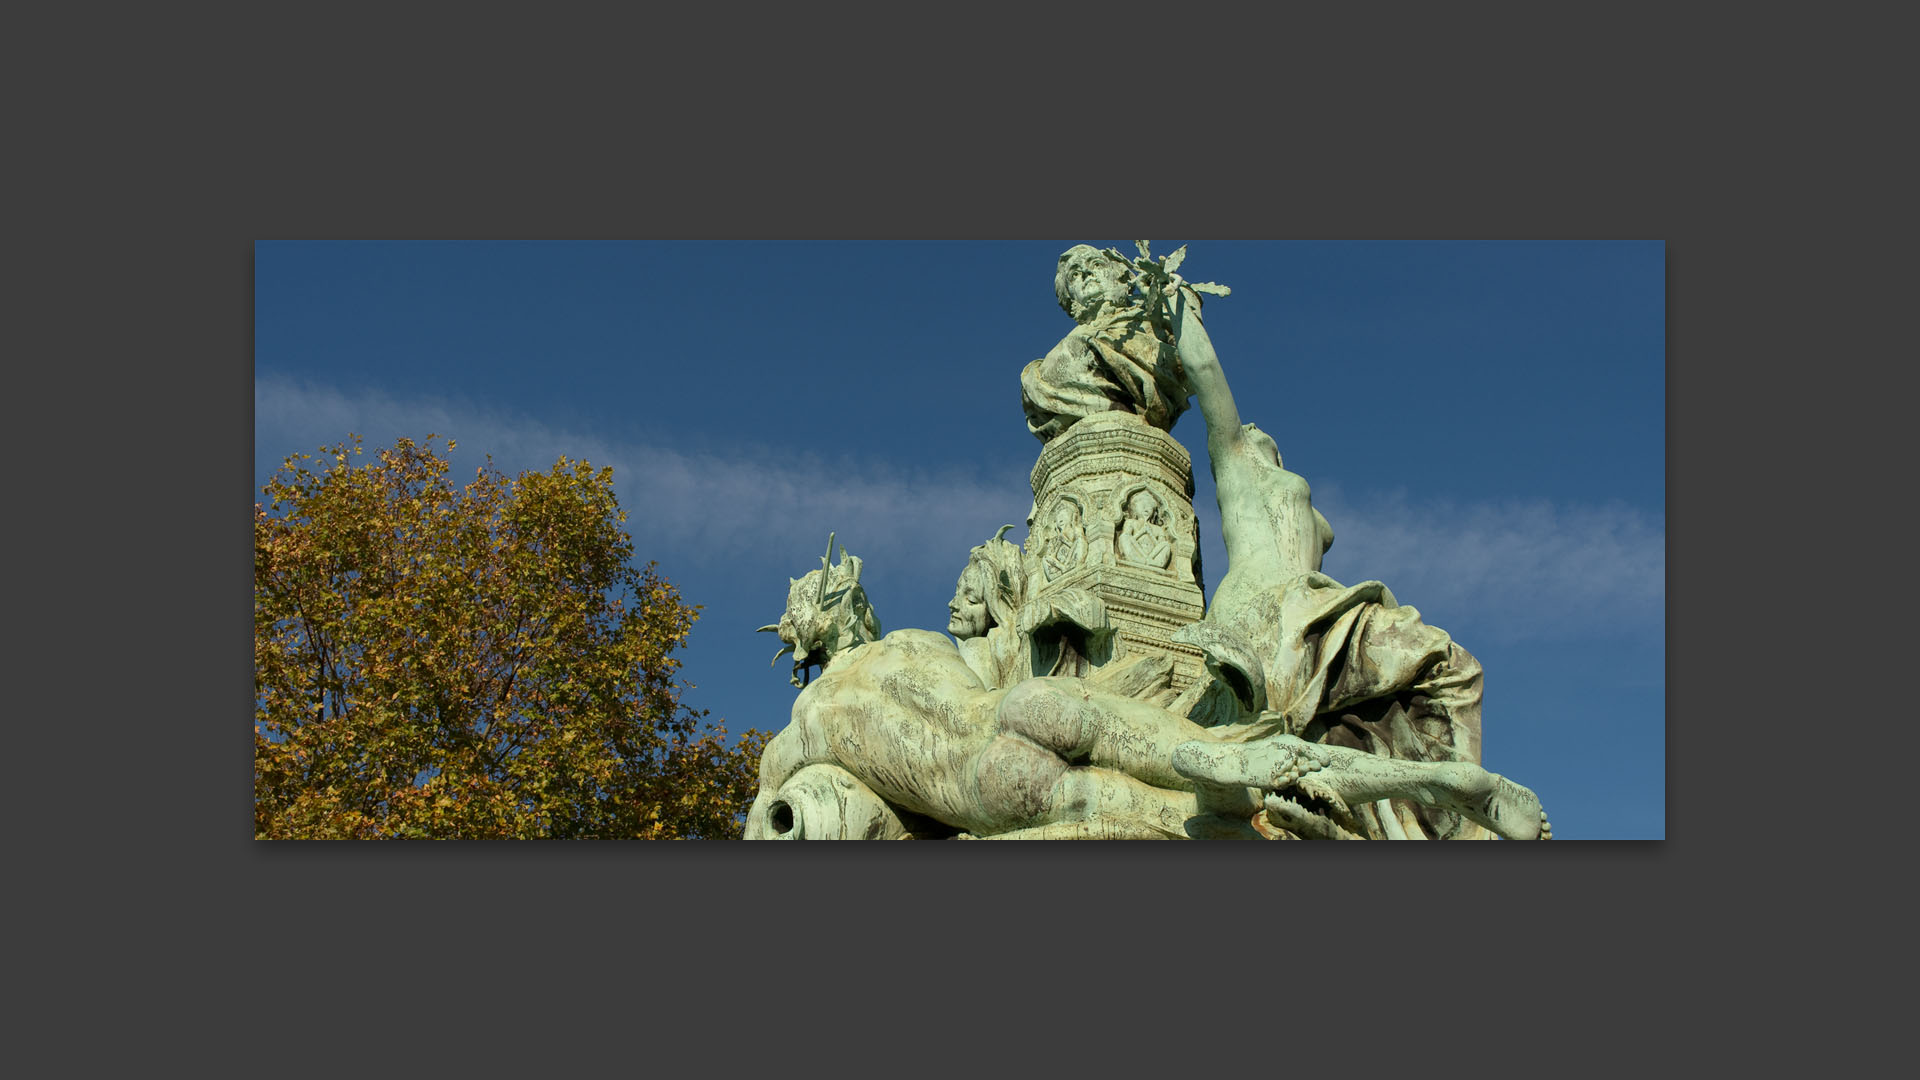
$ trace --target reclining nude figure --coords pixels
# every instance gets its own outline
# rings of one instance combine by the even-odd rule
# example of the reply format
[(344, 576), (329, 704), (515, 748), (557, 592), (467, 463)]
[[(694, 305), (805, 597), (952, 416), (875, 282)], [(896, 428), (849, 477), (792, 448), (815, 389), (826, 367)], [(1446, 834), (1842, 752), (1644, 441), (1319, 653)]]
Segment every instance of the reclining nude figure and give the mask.
[[(1204, 649), (1212, 679), (1166, 706), (1165, 666), (1117, 663), (1085, 677), (1035, 675), (1024, 665), (1039, 618), (1022, 605), (1029, 568), (1019, 549), (998, 536), (972, 551), (950, 607), (952, 636), (906, 629), (880, 637), (851, 556), (793, 582), (778, 634), (795, 653), (796, 683), (804, 685), (789, 725), (767, 746), (747, 838), (883, 837), (1074, 838), (1280, 837), (1295, 838), (1551, 837), (1534, 793), (1478, 766), (1478, 664), (1374, 581), (1346, 589), (1317, 571), (1332, 532), (1312, 505), (1304, 480), (1282, 468), (1274, 441), (1240, 419), (1199, 317), (1197, 297), (1175, 278), (1148, 298), (1166, 304), (1186, 388), (1205, 416), (1230, 565), (1203, 620), (1178, 636)], [(1084, 633), (1099, 634), (1100, 613), (1082, 609), (1063, 616)]]

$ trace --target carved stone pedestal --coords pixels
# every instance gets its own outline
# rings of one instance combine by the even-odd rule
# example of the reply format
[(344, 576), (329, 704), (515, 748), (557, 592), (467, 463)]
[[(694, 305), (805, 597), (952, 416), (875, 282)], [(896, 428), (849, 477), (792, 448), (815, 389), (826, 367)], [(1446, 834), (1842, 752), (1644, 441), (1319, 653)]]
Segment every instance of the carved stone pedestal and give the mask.
[(1200, 650), (1169, 640), (1176, 630), (1201, 618), (1204, 604), (1190, 455), (1178, 441), (1127, 412), (1110, 412), (1082, 419), (1046, 445), (1030, 477), (1035, 498), (1025, 550), (1035, 568), (1030, 595), (1041, 600), (1054, 590), (1079, 587), (1101, 598), (1114, 628), (1113, 661), (1144, 652), (1167, 655), (1174, 659), (1173, 687), (1179, 691), (1206, 675)]

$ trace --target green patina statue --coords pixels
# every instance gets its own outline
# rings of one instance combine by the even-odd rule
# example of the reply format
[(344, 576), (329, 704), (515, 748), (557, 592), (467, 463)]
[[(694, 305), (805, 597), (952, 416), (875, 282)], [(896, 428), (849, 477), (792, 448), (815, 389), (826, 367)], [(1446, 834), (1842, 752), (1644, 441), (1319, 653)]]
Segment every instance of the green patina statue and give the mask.
[[(950, 606), (949, 635), (906, 629), (883, 636), (859, 579), (860, 560), (846, 554), (791, 583), (787, 610), (774, 630), (795, 657), (795, 685), (803, 687), (789, 726), (767, 746), (747, 838), (1551, 838), (1551, 830), (1533, 792), (1480, 766), (1480, 669), (1473, 657), (1375, 581), (1346, 588), (1319, 571), (1333, 534), (1304, 479), (1285, 469), (1273, 438), (1242, 420), (1200, 316), (1199, 292), (1228, 293), (1216, 284), (1189, 285), (1176, 273), (1186, 249), (1156, 260), (1143, 242), (1136, 258), (1079, 245), (1060, 256), (1055, 292), (1077, 326), (1020, 379), (1029, 427), (1047, 446), (1035, 471), (1035, 511), (1047, 510), (1026, 551), (997, 535), (971, 552)], [(1204, 416), (1229, 570), (1198, 619), (1198, 563), (1185, 452), (1166, 434), (1192, 397)]]

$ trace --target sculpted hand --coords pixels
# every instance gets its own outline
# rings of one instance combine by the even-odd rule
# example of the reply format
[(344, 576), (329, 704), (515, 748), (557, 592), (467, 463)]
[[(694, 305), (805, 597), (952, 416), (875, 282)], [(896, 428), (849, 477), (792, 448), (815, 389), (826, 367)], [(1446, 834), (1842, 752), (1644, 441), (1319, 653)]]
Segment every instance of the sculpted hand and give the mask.
[(1189, 373), (1189, 369), (1206, 369), (1211, 365), (1217, 366), (1217, 359), (1202, 320), (1198, 294), (1182, 281), (1173, 296), (1170, 304), (1171, 318), (1170, 323), (1184, 387), (1188, 394), (1195, 395), (1200, 392)]

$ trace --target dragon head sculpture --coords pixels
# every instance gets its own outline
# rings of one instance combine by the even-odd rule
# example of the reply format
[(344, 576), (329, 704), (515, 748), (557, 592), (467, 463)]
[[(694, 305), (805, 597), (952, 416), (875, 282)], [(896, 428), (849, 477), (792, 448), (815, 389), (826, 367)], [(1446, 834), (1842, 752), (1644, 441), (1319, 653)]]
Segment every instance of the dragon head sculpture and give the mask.
[(783, 654), (793, 653), (792, 685), (803, 688), (809, 684), (814, 668), (824, 668), (835, 655), (881, 637), (881, 626), (859, 582), (861, 560), (841, 548), (838, 563), (830, 563), (836, 534), (830, 534), (826, 554), (821, 557), (821, 568), (791, 580), (786, 608), (779, 622), (760, 627), (756, 632), (776, 632), (784, 644), (772, 659), (775, 664)]

